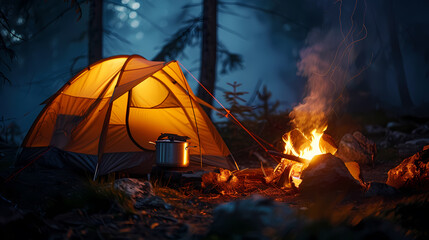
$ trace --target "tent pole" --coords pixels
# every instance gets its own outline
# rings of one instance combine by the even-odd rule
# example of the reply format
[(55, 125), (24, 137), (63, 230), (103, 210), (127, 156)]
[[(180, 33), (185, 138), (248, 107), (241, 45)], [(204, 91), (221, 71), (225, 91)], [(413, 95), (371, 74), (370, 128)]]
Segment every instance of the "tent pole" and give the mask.
[(97, 177), (98, 173), (98, 169), (99, 165), (98, 162), (97, 162), (94, 174), (93, 179), (93, 181), (95, 181)]
[[(196, 127), (197, 134), (198, 140), (199, 149), (200, 157), (200, 167), (203, 168), (202, 152), (201, 147), (201, 141), (199, 132), (198, 125), (197, 121), (193, 104), (191, 96), (189, 93), (188, 85), (186, 84), (185, 83), (186, 88), (186, 92), (189, 98), (192, 110), (195, 123)], [(185, 78), (183, 74), (182, 72), (183, 79), (184, 78)], [(179, 63), (181, 66), (180, 62)]]
[(132, 55), (127, 58), (127, 59), (123, 65), (122, 68), (119, 73), (118, 79), (109, 102), (108, 104), (108, 108), (104, 120), (102, 128), (100, 135), (98, 146), (98, 156), (96, 168), (94, 175), (94, 182), (98, 174), (99, 164), (101, 162), (104, 151), (106, 140), (109, 123), (111, 115), (112, 108), (113, 102), (114, 101), (113, 97), (115, 94), (116, 88), (119, 84), (121, 80), (126, 64), (127, 65), (131, 58), (135, 56), (136, 55)]
[(231, 155), (231, 159), (232, 158), (234, 163), (237, 170), (240, 170), (237, 163), (236, 162), (236, 161), (232, 153), (229, 155)]

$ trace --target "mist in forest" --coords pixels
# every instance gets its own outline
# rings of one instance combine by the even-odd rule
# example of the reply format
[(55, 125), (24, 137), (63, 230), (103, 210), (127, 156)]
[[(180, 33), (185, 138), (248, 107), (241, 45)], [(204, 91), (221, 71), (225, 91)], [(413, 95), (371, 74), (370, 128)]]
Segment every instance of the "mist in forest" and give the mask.
[[(214, 93), (223, 102), (223, 92), (231, 89), (227, 83), (237, 82), (242, 84), (239, 90), (249, 93), (243, 96), (249, 106), (255, 105), (254, 95), (265, 85), (272, 94), (271, 102), (280, 101), (277, 111), (288, 111), (307, 108), (309, 102), (320, 109), (316, 110), (328, 114), (334, 109), (351, 112), (370, 111), (387, 111), (400, 114), (427, 115), (429, 83), (429, 20), (426, 15), (428, 1), (362, 1), (358, 0), (340, 1), (244, 1), (217, 1), (217, 45), (218, 49), (217, 72)], [(53, 94), (73, 76), (88, 65), (88, 50), (90, 1), (17, 1), (7, 0), (0, 6), (3, 16), (1, 20), (2, 52), (0, 68), (2, 75), (0, 91), (0, 121), (3, 128), (14, 122), (19, 126), (24, 136), (42, 107), (41, 103)], [(158, 54), (180, 29), (188, 27), (192, 19), (201, 18), (203, 1), (162, 1), (112, 0), (102, 1), (103, 27), (102, 57), (126, 54), (137, 54), (151, 60)], [(174, 57), (196, 76), (200, 76), (201, 54), (201, 37), (194, 35)], [(222, 66), (226, 58), (222, 55), (223, 51), (234, 56), (240, 56), (241, 66), (225, 70)], [(187, 74), (188, 81), (196, 94), (197, 83)]]

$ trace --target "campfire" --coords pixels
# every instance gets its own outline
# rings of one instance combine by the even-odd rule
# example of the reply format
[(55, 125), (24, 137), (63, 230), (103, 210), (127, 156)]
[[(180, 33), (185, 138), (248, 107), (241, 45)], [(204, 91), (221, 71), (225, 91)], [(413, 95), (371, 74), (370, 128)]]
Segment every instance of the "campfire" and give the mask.
[(276, 154), (282, 157), (281, 161), (275, 168), (272, 175), (266, 177), (265, 179), (267, 183), (275, 182), (279, 187), (288, 186), (298, 188), (301, 182), (301, 174), (315, 156), (327, 153), (335, 154), (337, 147), (332, 138), (324, 132), (327, 128), (327, 125), (319, 129), (313, 129), (310, 133), (306, 135), (300, 129), (296, 128), (284, 134), (282, 139), (285, 144), (284, 154)]

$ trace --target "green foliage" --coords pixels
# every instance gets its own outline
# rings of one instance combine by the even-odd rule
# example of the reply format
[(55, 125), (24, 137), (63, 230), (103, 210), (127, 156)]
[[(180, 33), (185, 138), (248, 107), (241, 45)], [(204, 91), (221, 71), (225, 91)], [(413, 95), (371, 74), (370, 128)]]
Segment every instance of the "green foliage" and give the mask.
[[(241, 86), (242, 84), (235, 81), (233, 82), (235, 83), (227, 83), (228, 85), (232, 87), (232, 91), (225, 91), (224, 93), (224, 97), (229, 106), (229, 110), (237, 117), (240, 119), (245, 120), (250, 116), (250, 112), (252, 111), (252, 108), (248, 106), (241, 104), (247, 102), (241, 97), (247, 94), (249, 93), (247, 92), (242, 92), (237, 90), (237, 88)], [(219, 109), (222, 110), (224, 109)]]
[[(12, 84), (11, 80), (8, 78), (7, 73), (11, 71), (16, 60), (20, 57), (16, 48), (16, 47), (24, 42), (29, 42), (68, 12), (74, 9), (78, 19), (78, 20), (82, 17), (82, 10), (80, 5), (85, 1), (83, 0), (66, 0), (67, 7), (60, 12), (53, 17), (47, 13), (58, 5), (64, 7), (64, 3), (58, 4), (47, 4), (45, 0), (43, 5), (38, 1), (27, 1), (5, 0), (0, 5), (0, 25), (2, 30), (2, 34), (0, 34), (0, 52), (2, 53), (0, 56), (0, 88), (4, 83)], [(49, 16), (51, 19), (45, 23), (46, 16)], [(44, 22), (44, 26), (40, 24)]]
[(273, 102), (275, 103), (270, 103), (270, 99), (272, 95), (270, 91), (269, 92), (266, 85), (264, 85), (263, 88), (262, 92), (258, 92), (258, 99), (259, 99), (261, 103), (257, 108), (258, 110), (255, 115), (256, 119), (267, 121), (270, 121), (270, 117), (276, 112), (278, 107), (279, 107), (279, 101)]
[(202, 29), (201, 22), (202, 21), (200, 17), (196, 17), (185, 22), (185, 25), (176, 32), (173, 35), (166, 43), (162, 48), (160, 52), (154, 57), (154, 60), (159, 61), (173, 60), (183, 53), (186, 47), (195, 45), (201, 37), (201, 33)]
[(239, 54), (230, 52), (223, 44), (219, 43), (218, 44), (218, 52), (219, 60), (221, 64), (221, 72), (222, 74), (226, 74), (233, 71), (241, 69), (243, 69), (243, 59), (241, 55)]
[[(199, 16), (188, 20), (184, 22), (183, 26), (170, 37), (163, 46), (159, 53), (152, 60), (159, 61), (175, 60), (178, 56), (183, 55), (186, 57), (185, 50), (187, 46), (195, 46), (200, 43), (201, 38), (203, 29), (202, 22), (203, 16)], [(221, 67), (221, 73), (226, 74), (233, 71), (238, 70), (243, 68), (243, 59), (241, 55), (230, 51), (227, 48), (223, 43), (218, 40), (217, 45), (217, 60)]]
[[(253, 144), (249, 140), (251, 139), (237, 124), (233, 118), (229, 115), (222, 110), (224, 109), (218, 109), (224, 113), (218, 116), (224, 116), (230, 120), (228, 121), (219, 122), (218, 124), (220, 127), (220, 133), (232, 152), (239, 151), (240, 149), (247, 148)], [(250, 115), (252, 108), (243, 104), (243, 103), (247, 102), (243, 98), (248, 92), (239, 91), (238, 88), (243, 84), (235, 82), (233, 83), (226, 83), (233, 88), (231, 91), (225, 91), (224, 94), (227, 104), (232, 115), (242, 122), (248, 127), (248, 123), (247, 122), (250, 117)]]

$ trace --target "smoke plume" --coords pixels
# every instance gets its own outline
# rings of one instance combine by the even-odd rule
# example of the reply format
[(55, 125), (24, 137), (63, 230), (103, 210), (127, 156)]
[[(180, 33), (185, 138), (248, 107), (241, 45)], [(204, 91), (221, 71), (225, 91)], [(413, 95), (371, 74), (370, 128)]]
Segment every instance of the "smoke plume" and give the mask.
[(338, 30), (323, 31), (319, 29), (315, 29), (311, 31), (306, 40), (306, 46), (300, 52), (300, 60), (297, 65), (298, 70), (296, 74), (307, 80), (305, 95), (303, 102), (293, 108), (290, 116), (294, 125), (307, 135), (314, 129), (322, 132), (326, 126), (328, 118), (340, 101), (343, 101), (342, 96), (346, 82), (351, 77), (350, 74), (355, 56), (353, 49), (350, 44), (346, 44), (344, 35)]

